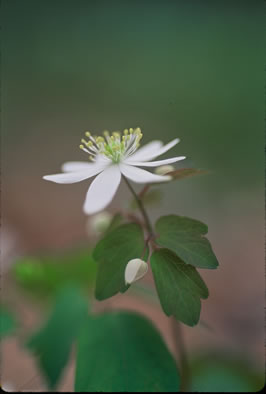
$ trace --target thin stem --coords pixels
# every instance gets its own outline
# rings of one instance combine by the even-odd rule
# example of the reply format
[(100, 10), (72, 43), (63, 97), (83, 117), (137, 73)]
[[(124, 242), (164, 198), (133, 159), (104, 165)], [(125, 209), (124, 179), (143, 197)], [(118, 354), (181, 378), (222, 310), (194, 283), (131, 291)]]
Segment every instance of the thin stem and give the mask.
[(181, 392), (185, 392), (189, 390), (190, 372), (189, 365), (187, 356), (187, 352), (185, 347), (184, 338), (183, 338), (181, 326), (179, 321), (178, 321), (173, 317), (171, 318), (172, 322), (172, 330), (174, 338), (177, 351), (178, 352), (180, 357), (181, 375), (181, 386), (180, 390)]
[(143, 204), (141, 200), (137, 194), (132, 187), (128, 180), (124, 177), (124, 179), (127, 185), (134, 197), (141, 212), (147, 228), (150, 234), (153, 235), (153, 231), (152, 226), (150, 222), (149, 218)]
[[(181, 386), (181, 391), (185, 392), (188, 388), (190, 377), (190, 373), (188, 363), (187, 354), (181, 329), (180, 323), (172, 316), (172, 326), (173, 334), (177, 350), (180, 355), (181, 375), (182, 379)], [(124, 176), (124, 179), (127, 185), (134, 197), (141, 212), (145, 222), (147, 228), (149, 232), (148, 239), (147, 237), (147, 242), (150, 242), (153, 250), (158, 249), (157, 245), (153, 242), (154, 240), (154, 234), (150, 220), (142, 202), (141, 197), (145, 194), (149, 187), (147, 184), (139, 195), (135, 192), (128, 180)]]
[(149, 190), (150, 186), (149, 184), (146, 184), (143, 188), (138, 195), (138, 196), (141, 200), (147, 192)]

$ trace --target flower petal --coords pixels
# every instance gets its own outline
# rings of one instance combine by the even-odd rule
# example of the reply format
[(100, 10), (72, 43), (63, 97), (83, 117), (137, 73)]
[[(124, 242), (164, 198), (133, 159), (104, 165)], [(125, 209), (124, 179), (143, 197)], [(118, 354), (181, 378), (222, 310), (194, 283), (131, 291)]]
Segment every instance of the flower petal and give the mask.
[(71, 172), (80, 171), (84, 170), (89, 169), (96, 164), (92, 163), (78, 161), (74, 161), (72, 162), (67, 162), (62, 165), (62, 167), (61, 167), (63, 172)]
[(150, 157), (148, 156), (154, 153), (154, 151), (158, 151), (163, 145), (164, 144), (160, 141), (153, 141), (145, 145), (136, 151), (135, 153), (128, 157), (128, 159), (134, 158), (134, 160), (138, 160), (143, 161), (141, 160), (146, 160), (146, 157)]
[(91, 184), (87, 193), (84, 205), (82, 210), (87, 214), (93, 214), (98, 212), (104, 209), (112, 200), (115, 194), (120, 183), (121, 177), (121, 173), (118, 165), (113, 165), (106, 168), (101, 174), (97, 176)]
[(171, 176), (162, 176), (154, 174), (142, 169), (135, 167), (132, 165), (122, 164), (122, 162), (119, 166), (123, 175), (131, 180), (136, 183), (151, 183), (167, 181), (171, 180)]
[(131, 284), (140, 279), (147, 273), (148, 269), (148, 264), (144, 261), (138, 258), (129, 261), (126, 267), (125, 272), (125, 281), (126, 285)]
[(102, 166), (94, 165), (88, 169), (80, 171), (69, 172), (65, 173), (51, 175), (43, 176), (43, 179), (57, 183), (64, 184), (69, 184), (79, 182), (88, 178), (92, 177), (96, 175), (100, 172), (103, 171), (104, 167)]
[(151, 160), (165, 153), (176, 145), (176, 144), (181, 140), (177, 138), (165, 145), (160, 147), (154, 147), (146, 152), (144, 152), (145, 154), (145, 156), (141, 155), (141, 157), (138, 156), (138, 154), (145, 146), (135, 153), (131, 155), (128, 159), (128, 164), (129, 162), (132, 163), (134, 166), (133, 162), (138, 160), (142, 161), (140, 160), (146, 161)]
[[(170, 164), (178, 161), (183, 160), (187, 157), (183, 156), (178, 156), (180, 157), (176, 157), (168, 159), (156, 161), (150, 162), (142, 162), (132, 161), (128, 163), (128, 164), (136, 166), (156, 167), (158, 166)], [(128, 161), (124, 161), (125, 165), (127, 162)]]

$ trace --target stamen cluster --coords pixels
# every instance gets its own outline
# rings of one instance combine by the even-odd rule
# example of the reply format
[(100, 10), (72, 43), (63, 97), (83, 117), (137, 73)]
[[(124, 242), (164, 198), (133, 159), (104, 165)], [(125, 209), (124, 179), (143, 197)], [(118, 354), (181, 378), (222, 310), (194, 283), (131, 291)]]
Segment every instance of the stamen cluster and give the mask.
[(106, 157), (111, 160), (115, 163), (119, 163), (121, 160), (126, 158), (134, 153), (138, 148), (140, 144), (140, 141), (143, 135), (140, 128), (132, 128), (123, 130), (123, 136), (120, 132), (116, 131), (110, 135), (109, 131), (104, 131), (103, 133), (104, 137), (100, 136), (92, 136), (90, 132), (87, 131), (85, 134), (88, 139), (88, 142), (84, 139), (81, 140), (82, 144), (78, 147), (90, 155), (90, 160), (95, 161), (98, 154)]

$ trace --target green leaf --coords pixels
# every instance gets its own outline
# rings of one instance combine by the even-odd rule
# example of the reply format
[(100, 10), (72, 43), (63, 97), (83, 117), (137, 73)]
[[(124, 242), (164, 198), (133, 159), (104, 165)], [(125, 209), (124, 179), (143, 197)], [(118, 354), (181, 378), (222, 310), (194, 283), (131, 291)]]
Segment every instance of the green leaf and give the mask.
[(87, 317), (87, 303), (84, 297), (80, 293), (79, 289), (72, 287), (65, 287), (58, 294), (51, 316), (41, 329), (30, 338), (26, 345), (37, 357), (39, 365), (45, 377), (50, 388), (54, 388), (58, 381), (69, 358), (72, 344), (78, 335), (81, 328)]
[(134, 313), (122, 312), (106, 314), (98, 317), (89, 318), (80, 338), (78, 348), (75, 388), (75, 392), (178, 392), (180, 381), (179, 375), (173, 358), (169, 352), (159, 333), (148, 319)]
[(198, 175), (207, 174), (208, 172), (208, 171), (200, 169), (190, 168), (184, 168), (169, 172), (168, 171), (167, 175), (171, 175), (174, 181), (175, 180), (179, 180), (188, 177)]
[(185, 217), (174, 215), (168, 215), (160, 218), (157, 222), (155, 228), (159, 236), (156, 240), (156, 243), (161, 246), (168, 248), (176, 253), (185, 263), (190, 264), (196, 267), (201, 268), (215, 269), (218, 265), (218, 262), (209, 242), (203, 235), (208, 232), (208, 227), (203, 223), (199, 221)]
[(94, 285), (96, 274), (96, 264), (90, 255), (90, 251), (81, 249), (81, 250), (72, 251), (67, 254), (36, 257), (29, 257), (29, 256), (19, 259), (13, 267), (12, 272), (17, 283), (30, 294), (41, 299), (48, 296), (54, 296), (59, 289), (69, 283), (75, 283), (86, 289), (90, 289)]
[(190, 326), (196, 325), (199, 321), (201, 306), (200, 298), (208, 298), (208, 289), (198, 273), (194, 267), (185, 263), (174, 253), (167, 249), (159, 249), (154, 252), (151, 257), (151, 266), (155, 281), (156, 287), (162, 308), (167, 316), (173, 315), (177, 319)]
[(253, 367), (246, 362), (245, 359), (236, 358), (235, 354), (230, 356), (230, 352), (225, 355), (217, 352), (202, 356), (200, 356), (193, 360), (190, 365), (191, 379), (189, 391), (194, 392), (259, 392), (263, 387), (265, 383), (264, 373), (259, 374), (255, 372)]
[(5, 308), (1, 306), (0, 309), (0, 339), (13, 334), (15, 330), (16, 326), (16, 322), (14, 318), (10, 312)]
[(104, 300), (120, 292), (125, 292), (129, 286), (125, 284), (125, 279), (124, 274), (127, 263), (132, 259), (141, 257), (143, 253), (145, 245), (143, 231), (139, 225), (134, 223), (122, 225), (106, 235), (103, 239), (98, 242), (93, 253), (93, 257), (99, 263), (96, 281), (96, 288), (95, 295), (98, 300)]

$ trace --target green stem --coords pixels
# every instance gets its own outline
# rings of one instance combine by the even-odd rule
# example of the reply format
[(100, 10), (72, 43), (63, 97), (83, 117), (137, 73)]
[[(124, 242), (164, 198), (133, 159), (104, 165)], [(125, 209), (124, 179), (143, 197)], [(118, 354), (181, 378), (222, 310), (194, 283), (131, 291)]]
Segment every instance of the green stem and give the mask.
[[(190, 374), (189, 370), (187, 354), (182, 334), (180, 323), (172, 316), (172, 330), (177, 350), (180, 355), (181, 373), (182, 380), (181, 385), (181, 391), (187, 391), (189, 387)], [(141, 212), (145, 222), (147, 228), (149, 232), (148, 240), (150, 241), (153, 249), (157, 249), (155, 243), (153, 242), (154, 234), (150, 220), (142, 202), (141, 198), (143, 194), (147, 191), (148, 187), (149, 186), (145, 186), (142, 192), (138, 196), (127, 179), (124, 176), (124, 179), (127, 185), (134, 197)]]
[(149, 218), (143, 204), (141, 200), (127, 179), (124, 176), (124, 179), (127, 185), (134, 197), (141, 212), (147, 228), (149, 232), (149, 233), (152, 237), (154, 235), (151, 223), (150, 222)]
[(190, 373), (187, 355), (181, 328), (180, 322), (178, 321), (173, 317), (172, 318), (172, 330), (174, 338), (177, 351), (179, 353), (181, 370), (181, 384), (180, 391), (183, 392), (187, 392), (189, 389)]

